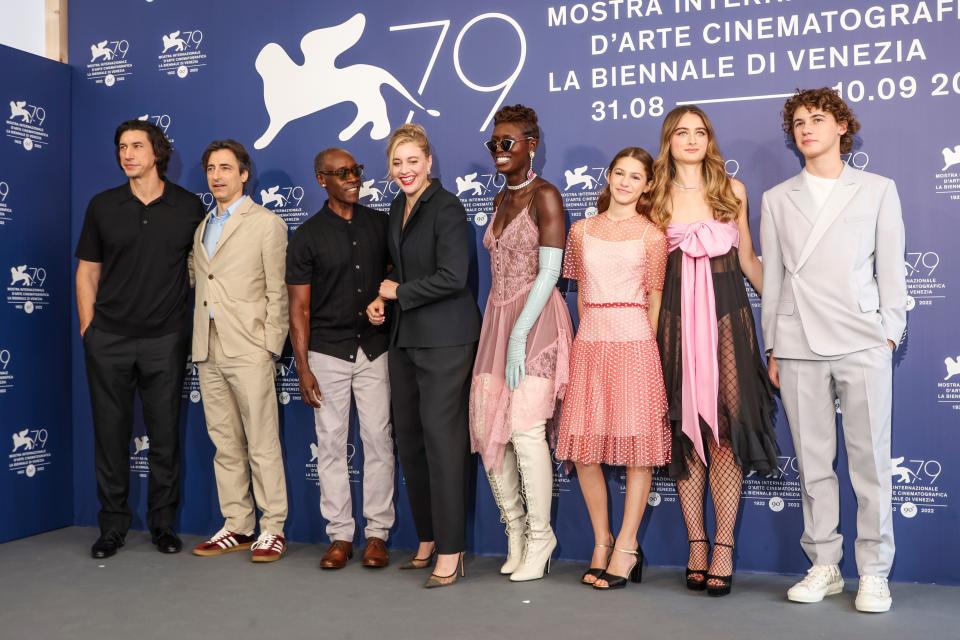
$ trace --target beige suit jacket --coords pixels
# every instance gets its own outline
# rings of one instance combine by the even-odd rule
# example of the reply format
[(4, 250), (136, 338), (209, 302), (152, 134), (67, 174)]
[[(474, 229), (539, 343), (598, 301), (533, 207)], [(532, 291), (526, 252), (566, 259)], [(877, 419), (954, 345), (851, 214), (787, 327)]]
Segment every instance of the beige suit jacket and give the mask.
[(276, 215), (247, 197), (227, 221), (212, 256), (208, 256), (202, 240), (210, 215), (196, 229), (193, 246), (192, 264), (195, 283), (195, 304), (192, 355), (194, 363), (207, 360), (211, 307), (224, 353), (230, 358), (263, 351), (280, 354), (288, 332), (288, 298), (284, 279), (286, 249), (288, 236), (286, 224)]
[(762, 330), (766, 350), (771, 350), (776, 358), (830, 359), (885, 344), (888, 339), (898, 344), (906, 327), (906, 289), (904, 259), (905, 233), (896, 185), (887, 178), (846, 166), (818, 214), (802, 172), (763, 194), (761, 215), (761, 246), (763, 259)]

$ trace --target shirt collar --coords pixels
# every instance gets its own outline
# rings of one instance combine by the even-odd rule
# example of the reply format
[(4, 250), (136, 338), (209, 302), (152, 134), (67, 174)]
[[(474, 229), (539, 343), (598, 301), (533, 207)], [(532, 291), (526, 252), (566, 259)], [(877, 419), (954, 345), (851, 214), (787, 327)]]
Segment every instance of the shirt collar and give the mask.
[(233, 203), (227, 207), (222, 216), (217, 217), (217, 206), (213, 207), (210, 212), (211, 220), (223, 221), (224, 222), (233, 214), (241, 203), (246, 199), (247, 195), (241, 195), (241, 197)]
[[(160, 196), (152, 202), (146, 204), (154, 204), (152, 203), (162, 201), (166, 204), (171, 206), (176, 204), (173, 195), (173, 189), (169, 188), (169, 184), (166, 177), (162, 177), (163, 190)], [(125, 183), (123, 196), (120, 202), (125, 202), (131, 199), (136, 199), (136, 197), (133, 193), (129, 180)]]
[[(343, 218), (333, 211), (329, 206), (329, 199), (324, 201), (324, 205), (321, 211), (329, 220), (345, 225), (348, 221)], [(357, 206), (356, 203), (353, 207), (353, 219), (356, 220)]]

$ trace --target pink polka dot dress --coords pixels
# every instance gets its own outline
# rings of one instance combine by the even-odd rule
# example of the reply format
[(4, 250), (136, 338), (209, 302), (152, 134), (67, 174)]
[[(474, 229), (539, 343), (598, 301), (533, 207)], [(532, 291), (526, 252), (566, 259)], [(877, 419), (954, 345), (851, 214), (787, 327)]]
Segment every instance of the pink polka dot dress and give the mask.
[(667, 416), (667, 402), (655, 332), (648, 319), (648, 291), (662, 291), (667, 255), (666, 237), (653, 222), (641, 215), (618, 221), (600, 215), (576, 223), (570, 230), (564, 262), (563, 276), (577, 281), (582, 313), (571, 351), (569, 380), (562, 408), (556, 451), (556, 459), (624, 466), (663, 466), (671, 461), (671, 437)]

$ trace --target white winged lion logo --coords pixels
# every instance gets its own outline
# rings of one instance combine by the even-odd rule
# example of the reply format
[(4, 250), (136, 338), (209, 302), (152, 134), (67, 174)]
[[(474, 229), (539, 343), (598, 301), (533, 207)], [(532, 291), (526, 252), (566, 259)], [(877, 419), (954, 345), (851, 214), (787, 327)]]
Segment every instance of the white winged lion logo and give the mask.
[(960, 354), (956, 358), (946, 357), (944, 361), (947, 373), (943, 380), (946, 381), (955, 376), (960, 375)]
[(484, 194), (484, 185), (480, 182), (476, 180), (479, 172), (474, 172), (462, 177), (456, 177), (457, 191), (457, 197), (468, 191), (472, 191), (472, 195), (476, 196)]
[(112, 50), (106, 47), (108, 41), (105, 40), (90, 46), (91, 54), (91, 63), (95, 62), (98, 58), (102, 58), (106, 61), (110, 61), (114, 58), (114, 54)]
[(952, 149), (948, 147), (943, 147), (942, 152), (944, 166), (940, 171), (945, 171), (955, 165), (960, 164), (960, 145), (956, 145)]
[(134, 442), (135, 450), (133, 455), (139, 455), (139, 454), (149, 450), (149, 438), (146, 434), (141, 437), (134, 437)]
[(302, 65), (296, 64), (279, 44), (271, 42), (264, 46), (256, 58), (255, 67), (262, 78), (264, 102), (270, 121), (266, 131), (253, 145), (258, 150), (268, 146), (285, 125), (297, 119), (345, 102), (352, 102), (357, 108), (356, 118), (338, 135), (341, 141), (350, 140), (365, 124), (372, 123), (371, 138), (377, 140), (385, 138), (391, 130), (386, 103), (381, 92), (382, 84), (393, 88), (411, 103), (433, 116), (439, 116), (439, 111), (424, 108), (393, 75), (379, 67), (362, 64), (339, 67), (335, 64), (337, 57), (355, 45), (362, 35), (365, 25), (365, 16), (359, 13), (340, 25), (313, 30), (304, 35), (299, 44), (305, 58)]
[(285, 204), (285, 199), (283, 195), (279, 193), (279, 185), (275, 185), (267, 189), (263, 189), (260, 191), (261, 203), (264, 207), (274, 206), (283, 207)]
[(35, 439), (28, 437), (29, 429), (25, 429), (12, 435), (13, 443), (13, 452), (15, 452), (22, 447), (25, 450), (33, 450), (35, 446)]
[(597, 185), (596, 179), (585, 173), (589, 167), (586, 165), (574, 169), (573, 171), (567, 170), (564, 173), (566, 180), (566, 185), (563, 191), (568, 191), (575, 186), (580, 186), (581, 189), (586, 190), (594, 189)]
[(183, 52), (188, 43), (180, 37), (181, 32), (179, 30), (167, 35), (163, 35), (162, 38), (164, 47), (162, 53), (163, 55), (172, 48), (179, 52)]

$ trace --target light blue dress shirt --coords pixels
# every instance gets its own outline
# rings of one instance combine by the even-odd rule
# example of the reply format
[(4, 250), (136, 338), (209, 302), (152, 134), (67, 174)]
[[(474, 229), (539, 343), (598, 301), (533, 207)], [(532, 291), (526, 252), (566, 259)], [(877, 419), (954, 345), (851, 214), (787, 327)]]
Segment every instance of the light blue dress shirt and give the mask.
[[(226, 222), (239, 205), (245, 200), (246, 196), (244, 195), (227, 207), (221, 215), (217, 216), (218, 207), (213, 208), (209, 213), (209, 220), (204, 230), (202, 241), (204, 247), (209, 257), (212, 258)], [(212, 320), (214, 316), (213, 305), (210, 305), (209, 316)]]

